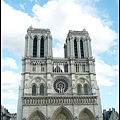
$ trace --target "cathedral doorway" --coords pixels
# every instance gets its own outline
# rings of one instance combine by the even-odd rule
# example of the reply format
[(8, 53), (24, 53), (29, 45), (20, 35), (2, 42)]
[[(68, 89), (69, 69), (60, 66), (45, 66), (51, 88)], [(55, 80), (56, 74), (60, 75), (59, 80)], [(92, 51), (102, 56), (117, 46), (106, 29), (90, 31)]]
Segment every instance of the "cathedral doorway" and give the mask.
[(94, 118), (93, 113), (88, 109), (86, 108), (82, 110), (79, 115), (79, 119), (77, 120), (94, 120)]
[(45, 117), (41, 111), (37, 110), (30, 115), (28, 120), (45, 120)]
[(81, 116), (81, 119), (79, 120), (90, 120), (89, 116), (85, 113), (84, 112)]
[(62, 106), (63, 107), (60, 107), (55, 111), (53, 115), (52, 120), (73, 120), (73, 117), (71, 113), (67, 108)]
[(57, 117), (56, 116), (56, 120), (67, 120), (66, 116), (62, 113), (59, 113)]

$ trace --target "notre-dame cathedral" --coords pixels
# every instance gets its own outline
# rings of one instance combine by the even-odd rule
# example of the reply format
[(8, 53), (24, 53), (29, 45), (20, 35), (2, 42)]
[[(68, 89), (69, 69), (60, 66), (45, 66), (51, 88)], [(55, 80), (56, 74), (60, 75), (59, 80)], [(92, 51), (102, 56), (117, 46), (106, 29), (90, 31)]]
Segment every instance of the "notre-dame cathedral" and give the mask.
[(65, 41), (64, 48), (64, 58), (59, 58), (53, 57), (52, 46), (52, 38), (51, 34), (50, 29), (40, 29), (31, 27), (27, 29), (27, 33), (25, 37), (25, 46), (24, 57), (22, 57), (22, 74), (21, 83), (19, 87), (18, 107), (17, 114), (17, 120), (103, 120), (101, 104), (99, 89), (96, 79), (95, 66), (95, 60), (92, 55), (91, 40), (88, 32), (84, 29), (81, 31), (77, 31), (69, 30)]

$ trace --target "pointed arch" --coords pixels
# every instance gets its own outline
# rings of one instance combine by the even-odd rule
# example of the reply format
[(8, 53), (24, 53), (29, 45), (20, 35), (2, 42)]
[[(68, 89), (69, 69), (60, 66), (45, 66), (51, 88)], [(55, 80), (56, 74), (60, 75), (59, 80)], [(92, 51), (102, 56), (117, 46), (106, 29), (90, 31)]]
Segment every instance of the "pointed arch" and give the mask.
[(33, 57), (37, 57), (37, 36), (35, 36), (33, 42)]
[(77, 94), (81, 94), (82, 92), (81, 93), (82, 88), (81, 84), (78, 84), (77, 87)]
[(86, 83), (84, 86), (84, 94), (87, 95), (88, 95), (88, 85)]
[(62, 106), (58, 108), (57, 108), (53, 114), (52, 119), (53, 120), (60, 120), (62, 119), (58, 119), (61, 118), (62, 116), (63, 120), (73, 120), (73, 116), (69, 109), (63, 106)]
[(77, 47), (77, 42), (75, 37), (74, 42), (74, 52), (75, 58), (78, 58), (78, 54)]
[(42, 35), (40, 43), (40, 57), (44, 57), (44, 37)]
[(80, 48), (81, 54), (81, 58), (84, 58), (84, 53), (83, 42), (81, 38), (80, 43)]
[(94, 120), (95, 119), (93, 113), (87, 108), (85, 108), (80, 112), (78, 120)]
[(36, 95), (36, 85), (34, 83), (32, 86), (32, 95)]
[(39, 81), (39, 82), (43, 82), (45, 84), (46, 83), (45, 79), (41, 78), (43, 77), (37, 76), (33, 78), (32, 78), (29, 83), (29, 85), (31, 88), (33, 84), (36, 83), (37, 78)]
[(42, 83), (40, 86), (40, 95), (44, 95), (44, 85)]
[(28, 120), (37, 120), (35, 119), (40, 120), (46, 120), (46, 117), (45, 116), (41, 111), (37, 110), (35, 111), (29, 116)]

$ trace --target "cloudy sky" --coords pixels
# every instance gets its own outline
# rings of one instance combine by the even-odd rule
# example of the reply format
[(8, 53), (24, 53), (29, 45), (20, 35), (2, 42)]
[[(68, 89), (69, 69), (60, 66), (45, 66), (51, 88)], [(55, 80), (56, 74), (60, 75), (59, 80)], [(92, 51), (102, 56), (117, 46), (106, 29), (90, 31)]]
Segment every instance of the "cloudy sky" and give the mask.
[(118, 111), (119, 102), (118, 91), (118, 82), (119, 84), (118, 77), (118, 0), (19, 0), (1, 0), (1, 17), (2, 15), (1, 21), (2, 29), (1, 27), (2, 33), (2, 55), (1, 62), (2, 66), (1, 79), (2, 90), (1, 93), (2, 101), (2, 105), (8, 109), (12, 113), (17, 112), (17, 108), (18, 90), (21, 78), (21, 73), (22, 69), (21, 64), (21, 59), (24, 54), (25, 35), (27, 32), (27, 28), (31, 26), (35, 28), (49, 28), (51, 32), (53, 40), (52, 44), (53, 50), (53, 57), (63, 57), (63, 47), (67, 34), (69, 30), (77, 30), (81, 31), (85, 28), (89, 33), (91, 39), (92, 47), (92, 51), (96, 66), (95, 66), (97, 82), (100, 88), (101, 101), (102, 105), (102, 109), (107, 109), (114, 107)]

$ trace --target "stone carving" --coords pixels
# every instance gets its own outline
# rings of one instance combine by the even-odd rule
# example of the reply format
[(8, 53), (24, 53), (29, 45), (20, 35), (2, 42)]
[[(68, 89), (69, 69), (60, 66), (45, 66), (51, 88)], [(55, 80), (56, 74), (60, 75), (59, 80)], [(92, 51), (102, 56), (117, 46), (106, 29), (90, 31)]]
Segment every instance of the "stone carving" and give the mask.
[(78, 80), (81, 82), (79, 83), (83, 83), (82, 84), (86, 81), (83, 79)]
[(39, 105), (39, 106), (43, 105), (47, 105), (45, 104), (50, 105), (60, 105), (64, 104), (68, 105), (73, 104), (82, 104), (80, 105), (85, 104), (89, 105), (92, 104), (97, 104), (97, 96), (91, 96), (93, 95), (89, 96), (83, 96), (85, 97), (81, 96), (77, 96), (73, 97), (72, 95), (70, 96), (65, 96), (67, 97), (59, 96), (61, 97), (50, 96), (46, 96), (48, 97), (44, 96), (40, 98), (32, 97), (28, 98), (30, 97), (23, 97), (23, 100), (24, 106)]
[(67, 120), (66, 116), (62, 113), (61, 113), (57, 116), (56, 120)]
[(40, 81), (42, 80), (38, 78), (37, 77), (35, 81), (38, 83), (42, 82)]

